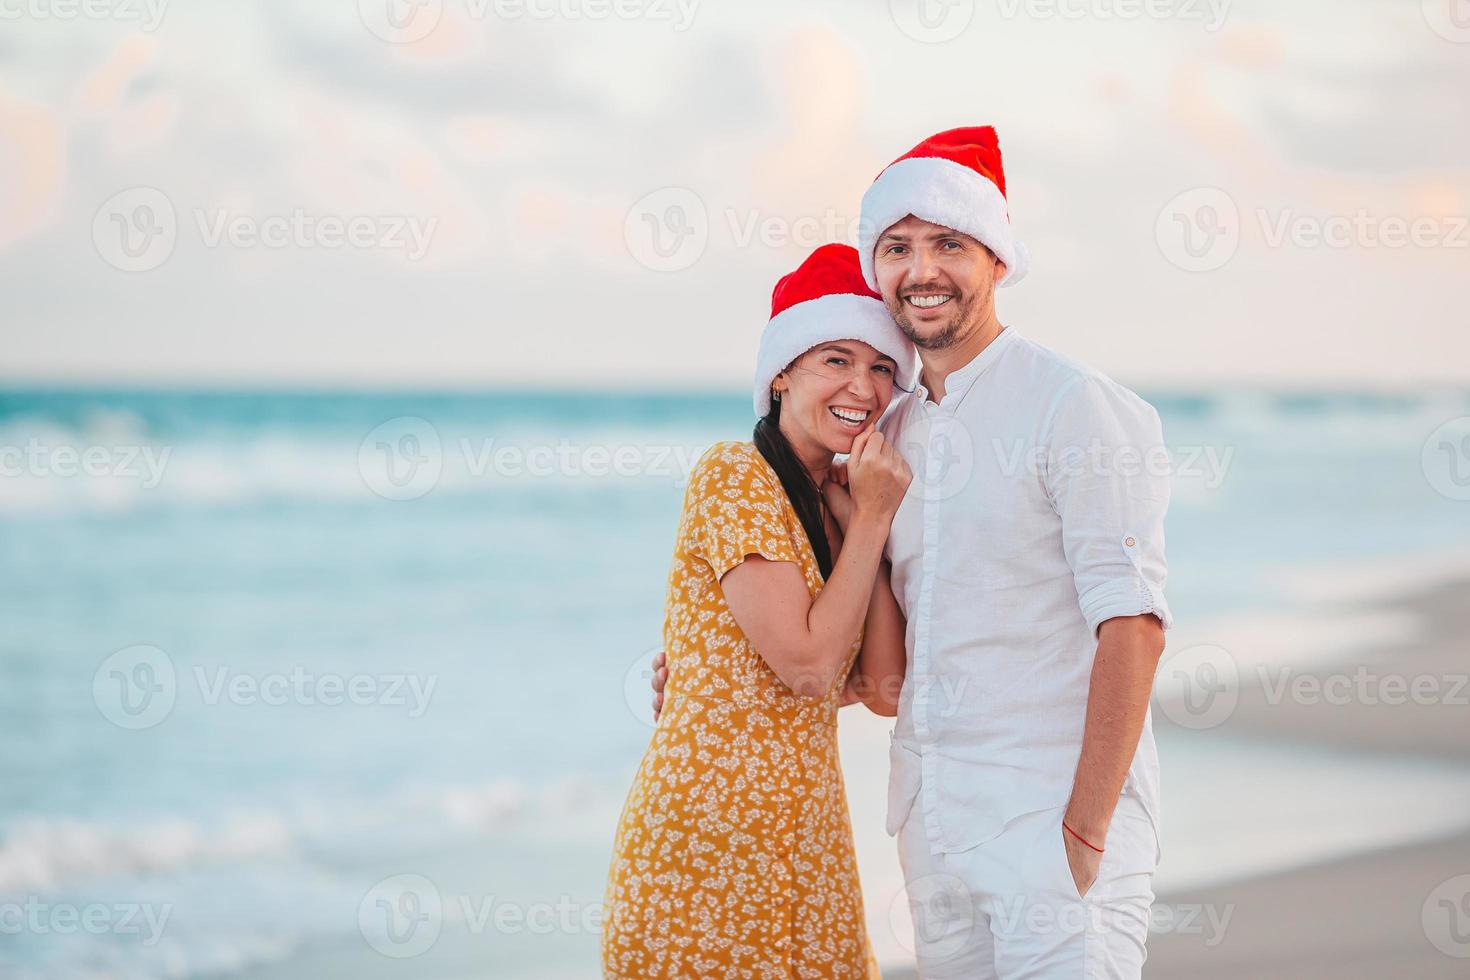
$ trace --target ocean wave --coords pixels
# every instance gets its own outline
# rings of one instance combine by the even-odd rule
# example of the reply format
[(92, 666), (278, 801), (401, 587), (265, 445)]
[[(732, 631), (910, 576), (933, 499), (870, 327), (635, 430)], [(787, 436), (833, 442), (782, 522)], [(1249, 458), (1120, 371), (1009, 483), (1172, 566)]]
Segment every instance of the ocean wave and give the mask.
[(211, 829), (193, 820), (167, 815), (140, 826), (115, 827), (77, 819), (26, 819), (5, 835), (0, 847), (0, 894), (51, 890), (80, 879), (123, 876), (146, 876), (187, 867), (275, 858), (288, 854), (293, 841), (286, 819), (276, 813), (233, 815)]
[(368, 505), (386, 500), (469, 496), (486, 492), (591, 492), (683, 489), (694, 464), (712, 440), (687, 433), (594, 430), (524, 432), (510, 439), (484, 432), (432, 430), (433, 445), (409, 423), (383, 438), (369, 430), (335, 433), (268, 429), (241, 440), (167, 442), (136, 430), (64, 428), (48, 422), (0, 427), (0, 515), (118, 514), (156, 507), (230, 507), (265, 502), (355, 502)]
[[(745, 407), (733, 401), (688, 398), (685, 411), (678, 399), (605, 399), (576, 414), (546, 399), (515, 402), (490, 397), (453, 401), (452, 410), (429, 399), (420, 408), (366, 398), (338, 400), (263, 395), (250, 400), (234, 396), (201, 396), (162, 408), (145, 399), (118, 406), (57, 406), (0, 413), (0, 515), (116, 514), (152, 507), (236, 507), (262, 502), (344, 501), (369, 505), (382, 499), (459, 498), (487, 492), (590, 492), (682, 489), (702, 450), (718, 438), (745, 438)], [(1171, 446), (1232, 447), (1242, 456), (1281, 462), (1308, 453), (1359, 461), (1365, 454), (1415, 452), (1442, 422), (1470, 413), (1470, 394), (1451, 389), (1412, 394), (1308, 394), (1238, 389), (1155, 395)], [(188, 424), (181, 420), (196, 409), (206, 421)]]
[(273, 808), (229, 813), (212, 818), (162, 813), (128, 823), (111, 824), (65, 816), (21, 818), (0, 835), (0, 895), (51, 891), (91, 880), (120, 878), (143, 879), (196, 868), (278, 861), (309, 864), (318, 859), (417, 850), (486, 837), (520, 827), (544, 829), (582, 819), (590, 812), (607, 821), (620, 797), (621, 787), (588, 779), (567, 776), (539, 785), (504, 778), (471, 785), (408, 785), (380, 798), (282, 802)]

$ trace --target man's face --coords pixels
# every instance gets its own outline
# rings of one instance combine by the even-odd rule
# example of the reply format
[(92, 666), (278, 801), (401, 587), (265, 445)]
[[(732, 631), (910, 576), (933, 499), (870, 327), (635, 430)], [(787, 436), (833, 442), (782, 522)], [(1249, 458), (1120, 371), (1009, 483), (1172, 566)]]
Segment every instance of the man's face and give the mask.
[(915, 345), (924, 350), (946, 350), (991, 315), (995, 286), (1005, 274), (1005, 268), (983, 244), (963, 233), (910, 215), (881, 233), (875, 247), (874, 265), (880, 291), (892, 317)]

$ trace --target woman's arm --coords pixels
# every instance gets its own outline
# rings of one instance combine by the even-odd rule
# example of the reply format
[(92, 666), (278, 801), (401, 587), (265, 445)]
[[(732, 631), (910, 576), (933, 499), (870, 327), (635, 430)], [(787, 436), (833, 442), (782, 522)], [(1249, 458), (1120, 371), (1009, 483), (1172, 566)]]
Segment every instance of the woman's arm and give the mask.
[(906, 490), (911, 474), (900, 456), (875, 429), (859, 435), (847, 470), (853, 507), (843, 544), (831, 574), (814, 601), (799, 566), (750, 554), (720, 580), (726, 603), (741, 630), (780, 680), (798, 695), (820, 699), (830, 690), (851, 649), (866, 617), (891, 521)]
[(886, 518), (856, 514), (832, 573), (814, 601), (799, 566), (789, 562), (773, 562), (753, 554), (727, 573), (721, 583), (727, 605), (743, 633), (781, 681), (799, 695), (815, 698), (826, 696), (858, 636), (868, 605), (889, 527)]
[(884, 561), (881, 565), (873, 587), (864, 628), (863, 643), (858, 659), (848, 677), (843, 697), (844, 704), (862, 702), (874, 713), (886, 717), (896, 716), (899, 698), (906, 671), (906, 654), (905, 643), (906, 621), (891, 588), (888, 563)]

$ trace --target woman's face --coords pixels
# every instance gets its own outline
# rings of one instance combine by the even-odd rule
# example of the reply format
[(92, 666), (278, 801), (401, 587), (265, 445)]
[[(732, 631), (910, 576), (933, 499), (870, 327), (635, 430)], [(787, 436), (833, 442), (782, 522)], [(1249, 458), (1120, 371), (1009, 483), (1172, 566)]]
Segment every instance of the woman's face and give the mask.
[(860, 340), (840, 340), (821, 344), (797, 358), (772, 384), (781, 396), (780, 428), (798, 452), (849, 453), (855, 436), (876, 423), (892, 399), (896, 366), (893, 359)]

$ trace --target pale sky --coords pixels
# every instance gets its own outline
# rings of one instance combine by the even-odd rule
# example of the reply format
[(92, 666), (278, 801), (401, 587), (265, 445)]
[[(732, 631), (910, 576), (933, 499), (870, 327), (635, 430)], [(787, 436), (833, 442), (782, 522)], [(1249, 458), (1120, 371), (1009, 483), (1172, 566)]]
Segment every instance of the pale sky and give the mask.
[(66, 18), (73, 0), (0, 0), (0, 381), (182, 384), (561, 385), (630, 388), (746, 385), (774, 281), (825, 240), (854, 241), (860, 195), (881, 167), (932, 131), (994, 123), (1005, 150), (1013, 224), (1034, 255), (1029, 278), (999, 295), (1001, 321), (1127, 380), (1157, 386), (1238, 383), (1325, 386), (1470, 382), (1465, 296), (1470, 274), (1470, 26), (1451, 19), (1448, 0), (847, 0), (423, 0), (413, 20), (413, 0), (199, 1), (97, 0), (104, 19)]

